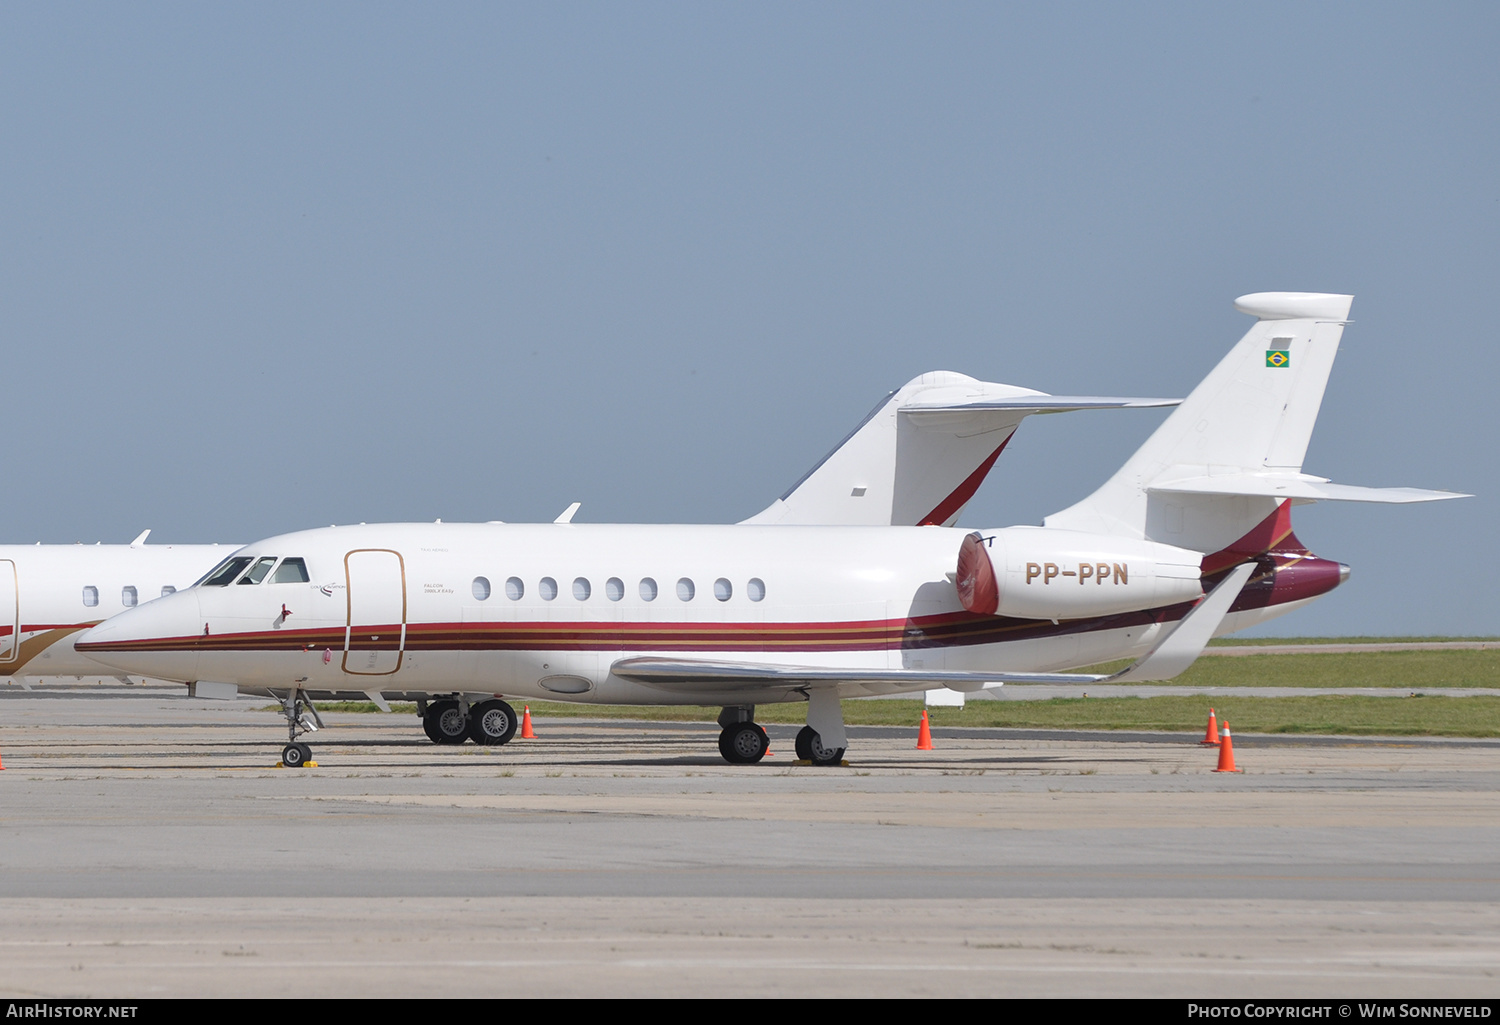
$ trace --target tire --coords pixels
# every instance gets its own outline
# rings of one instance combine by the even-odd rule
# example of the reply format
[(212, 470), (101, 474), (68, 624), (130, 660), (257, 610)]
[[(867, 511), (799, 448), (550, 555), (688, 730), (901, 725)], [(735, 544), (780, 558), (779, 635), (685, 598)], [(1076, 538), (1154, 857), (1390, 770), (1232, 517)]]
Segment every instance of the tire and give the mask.
[(518, 722), (514, 709), (506, 702), (497, 699), (487, 701), (471, 706), (468, 729), (470, 739), (481, 745), (503, 745), (510, 741), (516, 733)]
[(813, 760), (812, 745), (812, 738), (817, 735), (811, 726), (804, 726), (797, 735), (795, 742), (795, 753), (798, 760), (809, 761)]
[(292, 768), (301, 768), (311, 761), (311, 750), (307, 745), (299, 743), (293, 743), (285, 746), (282, 753), (282, 762), (285, 767)]
[(421, 718), (422, 728), (427, 737), (432, 743), (437, 744), (442, 742), (436, 728), (436, 721), (430, 713), (430, 708), (428, 714), (424, 714)]
[(719, 743), (721, 754), (730, 764), (752, 764), (760, 762), (769, 748), (769, 741), (765, 730), (758, 724), (751, 722), (741, 722), (728, 727), (721, 732)]
[(836, 766), (841, 764), (846, 748), (827, 749), (823, 746), (820, 735), (816, 731), (812, 731), (808, 741), (810, 760), (815, 766)]
[(429, 734), (439, 745), (462, 745), (468, 738), (468, 718), (463, 713), (457, 701), (446, 700), (437, 702), (430, 706), (426, 721), (432, 723)]

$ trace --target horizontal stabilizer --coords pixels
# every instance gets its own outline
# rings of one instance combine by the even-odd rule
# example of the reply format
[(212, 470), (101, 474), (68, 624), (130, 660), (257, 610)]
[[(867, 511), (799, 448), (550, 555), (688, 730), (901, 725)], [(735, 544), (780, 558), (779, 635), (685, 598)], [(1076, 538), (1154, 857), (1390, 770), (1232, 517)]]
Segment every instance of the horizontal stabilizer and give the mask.
[(828, 525), (952, 525), (979, 487), (1020, 423), (1031, 415), (1093, 409), (1149, 408), (1174, 405), (1180, 400), (1106, 397), (1055, 396), (1018, 386), (982, 381), (950, 371), (925, 373), (886, 397), (840, 444), (769, 507), (742, 522), (749, 524)]
[(1312, 501), (1327, 500), (1398, 504), (1435, 501), (1473, 496), (1448, 491), (1407, 488), (1375, 488), (1335, 484), (1324, 478), (1302, 474), (1269, 475), (1265, 474), (1228, 474), (1216, 476), (1195, 477), (1150, 484), (1147, 491), (1213, 495), (1247, 496)]
[(1058, 396), (1035, 394), (1011, 398), (999, 398), (950, 404), (912, 403), (899, 407), (900, 412), (919, 418), (924, 414), (942, 412), (956, 412), (990, 410), (1008, 410), (1037, 414), (1099, 409), (1172, 407), (1180, 404), (1182, 400), (1171, 398), (1106, 397), (1084, 396)]

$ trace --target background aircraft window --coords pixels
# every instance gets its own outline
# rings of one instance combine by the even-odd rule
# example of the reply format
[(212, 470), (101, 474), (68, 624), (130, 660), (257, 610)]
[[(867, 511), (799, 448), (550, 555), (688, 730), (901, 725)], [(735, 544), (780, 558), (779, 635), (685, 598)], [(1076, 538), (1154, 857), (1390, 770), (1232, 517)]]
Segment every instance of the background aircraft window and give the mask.
[(310, 581), (310, 577), (306, 568), (304, 558), (286, 558), (278, 567), (271, 579), (271, 583), (305, 583)]
[(759, 578), (751, 578), (747, 584), (747, 595), (752, 602), (760, 602), (765, 596), (765, 586), (763, 581)]
[(261, 583), (265, 578), (277, 560), (277, 557), (262, 557), (255, 564), (238, 582), (241, 585), (253, 585)]
[(203, 581), (203, 586), (226, 586), (235, 578), (253, 561), (251, 557), (232, 557), (226, 561)]
[(475, 599), (479, 601), (487, 600), (491, 593), (491, 586), (489, 580), (483, 576), (477, 576), (473, 579), (471, 589)]
[(127, 585), (122, 588), (121, 602), (124, 607), (135, 607), (138, 603), (138, 595), (137, 588), (131, 585)]
[(620, 578), (612, 577), (606, 581), (606, 595), (610, 601), (618, 601), (622, 600), (624, 593), (624, 586), (623, 582)]
[(506, 593), (508, 598), (513, 601), (521, 599), (524, 595), (525, 591), (524, 584), (520, 578), (512, 576), (506, 580)]
[(714, 588), (714, 595), (717, 600), (723, 602), (727, 601), (732, 597), (733, 589), (731, 583), (725, 578), (720, 578), (715, 581)]
[(691, 579), (685, 577), (679, 579), (676, 586), (677, 596), (684, 602), (692, 600), (695, 595), (695, 585)]
[(656, 600), (658, 589), (656, 581), (653, 578), (647, 577), (641, 580), (639, 584), (639, 592), (641, 599), (648, 602)]
[(175, 593), (177, 589), (171, 585), (164, 585), (161, 589), (161, 596), (164, 597), (170, 594)]
[(591, 584), (586, 578), (580, 577), (575, 579), (572, 586), (573, 594), (576, 600), (583, 601), (588, 599), (591, 594)]
[(82, 591), (82, 600), (85, 607), (97, 607), (99, 599), (97, 586), (89, 585), (85, 585)]
[(543, 577), (539, 583), (539, 593), (542, 598), (547, 601), (553, 600), (557, 597), (558, 591), (558, 587), (555, 579), (548, 577)]

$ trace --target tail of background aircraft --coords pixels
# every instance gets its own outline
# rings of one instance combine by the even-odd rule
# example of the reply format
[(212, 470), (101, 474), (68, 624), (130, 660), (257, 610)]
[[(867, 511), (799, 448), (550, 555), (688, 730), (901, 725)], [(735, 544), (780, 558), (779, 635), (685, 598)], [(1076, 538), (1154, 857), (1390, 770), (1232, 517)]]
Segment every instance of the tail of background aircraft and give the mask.
[(769, 507), (743, 522), (749, 524), (842, 525), (953, 525), (1022, 421), (1028, 415), (1096, 408), (1132, 408), (1175, 405), (1177, 400), (1098, 397), (1061, 397), (1015, 386), (980, 381), (958, 373), (941, 371), (924, 374), (889, 395), (830, 453)]
[(1286, 503), (1327, 499), (1399, 503), (1463, 497), (1455, 493), (1404, 488), (1368, 488), (1337, 485), (1300, 471), (1353, 297), (1348, 295), (1280, 292), (1250, 294), (1236, 300), (1236, 309), (1259, 318), (1242, 339), (1112, 478), (1083, 501), (1046, 518), (1046, 526), (1161, 542), (1206, 553), (1235, 552), (1241, 558), (1267, 551), (1291, 532)]

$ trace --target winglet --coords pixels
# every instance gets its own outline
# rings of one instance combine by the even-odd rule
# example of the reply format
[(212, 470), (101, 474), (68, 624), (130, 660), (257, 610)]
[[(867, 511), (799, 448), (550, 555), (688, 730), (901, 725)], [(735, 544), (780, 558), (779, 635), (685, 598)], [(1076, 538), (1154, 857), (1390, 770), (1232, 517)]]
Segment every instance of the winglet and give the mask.
[(1172, 679), (1187, 669), (1199, 656), (1255, 569), (1255, 562), (1245, 562), (1236, 567), (1164, 638), (1144, 657), (1126, 669), (1108, 678), (1108, 682), (1140, 682)]
[(566, 524), (571, 523), (573, 517), (581, 506), (581, 502), (575, 501), (566, 508), (553, 522), (557, 524)]
[(152, 531), (148, 528), (140, 533), (129, 545), (130, 548), (138, 548), (143, 546), (148, 536)]

